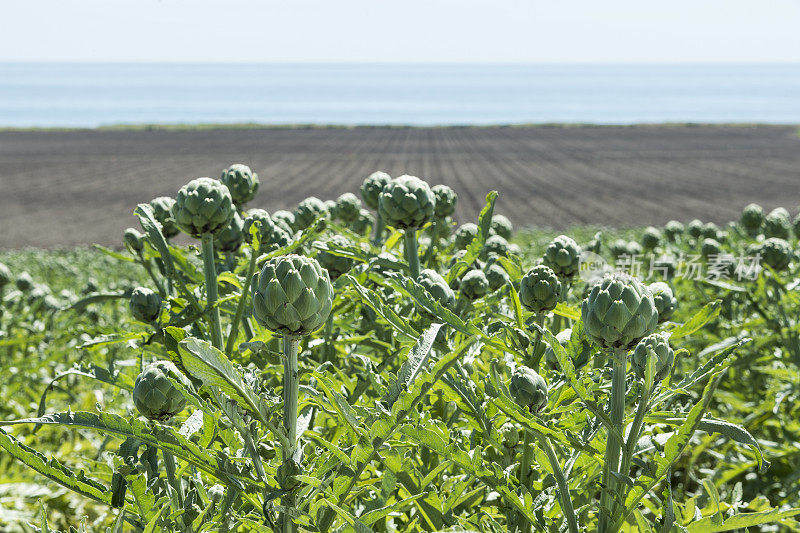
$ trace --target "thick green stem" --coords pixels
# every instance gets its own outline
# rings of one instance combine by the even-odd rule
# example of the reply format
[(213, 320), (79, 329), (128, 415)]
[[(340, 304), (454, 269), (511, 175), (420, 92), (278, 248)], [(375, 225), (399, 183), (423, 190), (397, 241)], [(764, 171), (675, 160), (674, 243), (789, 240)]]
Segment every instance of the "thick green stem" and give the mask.
[(244, 285), (237, 307), (226, 344), (225, 351), (229, 356), (232, 352), (238, 334), (238, 330), (239, 326), (249, 294), (250, 281), (254, 274), (258, 252), (254, 247), (252, 250)]
[(541, 346), (542, 330), (546, 316), (544, 313), (537, 313), (535, 317), (535, 324), (539, 326), (536, 332), (531, 355), (531, 368), (538, 372), (542, 355), (538, 353)]
[(419, 277), (420, 269), (420, 264), (418, 250), (418, 246), (416, 238), (416, 229), (412, 228), (407, 228), (404, 233), (405, 255), (410, 268), (412, 278), (416, 281)]
[(645, 384), (642, 384), (642, 388), (634, 420), (629, 431), (623, 452), (620, 471), (621, 474), (627, 476), (630, 474), (630, 468), (636, 445), (638, 441), (649, 404), (649, 400), (653, 390), (652, 388), (648, 390)]
[(212, 234), (203, 234), (201, 244), (207, 295), (207, 304), (211, 329), (211, 337), (212, 345), (220, 350), (223, 348), (219, 309), (216, 306), (218, 295), (217, 279)]
[(546, 454), (551, 465), (558, 488), (558, 494), (560, 503), (567, 522), (569, 533), (579, 533), (579, 529), (574, 509), (569, 492), (569, 487), (551, 442), (545, 435), (539, 435), (539, 442)]
[(331, 313), (326, 321), (324, 328), (323, 362), (328, 361), (332, 361), (333, 357), (334, 348), (333, 343), (332, 333), (333, 327), (333, 313)]
[(374, 235), (372, 239), (372, 245), (380, 247), (383, 243), (383, 235), (385, 228), (385, 223), (379, 212), (376, 215), (376, 219), (375, 230)]
[(168, 482), (176, 494), (178, 503), (180, 509), (184, 509), (184, 496), (183, 491), (176, 476), (176, 463), (174, 457), (171, 452), (162, 451)]
[[(609, 519), (613, 516), (616, 503), (613, 499), (616, 489), (616, 477), (613, 475), (619, 472), (620, 453), (623, 443), (616, 435), (609, 432), (607, 439), (603, 475), (603, 489), (601, 497), (599, 528), (599, 533), (608, 533)], [(610, 418), (613, 425), (621, 433), (625, 430), (622, 426), (624, 422), (626, 387), (627, 355), (625, 350), (612, 350), (613, 365)]]
[[(289, 445), (282, 448), (282, 458), (285, 465), (295, 460), (295, 452), (297, 448), (297, 419), (299, 395), (298, 360), (298, 354), (300, 337), (291, 335), (284, 335), (283, 339), (284, 363), (284, 385), (283, 398), (284, 402), (283, 417), (283, 424)], [(297, 533), (297, 526), (286, 512), (282, 518), (283, 528), (283, 533)], [(283, 497), (283, 506), (292, 510), (296, 507), (295, 493), (291, 491)]]
[(426, 265), (426, 268), (430, 268), (432, 262), (435, 249), (439, 241), (438, 235), (439, 233), (439, 227), (442, 222), (437, 218), (435, 218), (429, 230), (431, 235), (430, 239), (430, 243), (426, 251), (423, 259), (422, 264)]
[[(523, 452), (520, 464), (519, 479), (521, 488), (523, 486), (531, 490), (528, 484), (531, 464), (533, 456), (533, 446), (530, 432), (524, 431)], [(530, 533), (532, 526), (525, 518), (525, 523), (522, 529), (523, 533)]]

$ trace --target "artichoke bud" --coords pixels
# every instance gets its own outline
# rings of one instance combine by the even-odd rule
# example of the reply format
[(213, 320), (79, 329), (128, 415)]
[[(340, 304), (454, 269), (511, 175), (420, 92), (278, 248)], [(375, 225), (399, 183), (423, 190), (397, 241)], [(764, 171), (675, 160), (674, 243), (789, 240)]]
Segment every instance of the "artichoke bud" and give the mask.
[[(336, 255), (327, 250), (323, 250), (318, 253), (317, 258), (321, 266), (327, 270), (333, 280), (337, 279), (343, 274), (349, 271), (352, 267), (354, 263), (352, 258)], [(340, 235), (335, 235), (327, 241), (328, 246), (335, 248), (345, 248), (351, 245), (350, 241), (347, 238)]]
[(701, 248), (701, 254), (707, 258), (712, 256), (719, 255), (721, 247), (719, 242), (712, 238), (705, 238), (702, 243)]
[(299, 486), (301, 482), (295, 477), (302, 474), (303, 474), (303, 468), (295, 461), (290, 459), (285, 461), (277, 468), (277, 479), (282, 489), (287, 490), (292, 490)]
[[(454, 291), (450, 288), (445, 279), (435, 271), (430, 269), (426, 269), (420, 272), (420, 276), (417, 281), (429, 294), (434, 300), (438, 302), (446, 309), (453, 310), (455, 306), (456, 299)], [(431, 320), (436, 318), (422, 308), (418, 308), (418, 312), (422, 315)]]
[(674, 351), (669, 345), (668, 340), (663, 336), (659, 334), (653, 334), (646, 337), (636, 345), (631, 356), (631, 365), (637, 377), (641, 380), (645, 380), (648, 361), (649, 358), (655, 358), (655, 370), (654, 381), (659, 382), (666, 378), (669, 374), (672, 368), (674, 361)]
[(149, 289), (144, 287), (138, 287), (133, 290), (129, 299), (129, 308), (132, 315), (136, 320), (147, 323), (151, 323), (157, 320), (161, 312), (162, 300), (160, 295)]
[(225, 494), (225, 490), (224, 486), (219, 484), (215, 484), (208, 489), (207, 494), (211, 503), (217, 505), (221, 503), (223, 499)]
[(435, 205), (435, 198), (434, 194), (426, 182), (414, 176), (404, 175), (389, 182), (383, 189), (379, 196), (378, 211), (380, 215), (387, 224), (399, 229), (418, 228), (422, 226), (433, 218)]
[(479, 270), (470, 270), (462, 278), (459, 285), (459, 291), (469, 300), (475, 300), (481, 298), (487, 294), (489, 290), (489, 283), (483, 271)]
[(675, 242), (685, 230), (684, 225), (677, 221), (671, 220), (664, 226), (663, 233), (670, 242)]
[(172, 214), (172, 210), (175, 203), (175, 199), (166, 196), (162, 196), (151, 200), (150, 205), (155, 219), (161, 226), (161, 231), (164, 237), (168, 239), (178, 234), (180, 230), (176, 224)]
[(562, 285), (558, 277), (552, 269), (544, 265), (537, 265), (528, 271), (523, 277), (520, 283), (519, 297), (521, 304), (531, 311), (537, 314), (552, 311), (561, 299)]
[(231, 195), (227, 187), (220, 182), (207, 177), (203, 177), (191, 181), (180, 189), (172, 209), (172, 215), (178, 227), (190, 235), (197, 238), (205, 234), (215, 234), (230, 224), (235, 212)]
[(508, 448), (515, 448), (520, 442), (520, 432), (518, 427), (511, 423), (507, 423), (502, 426), (501, 431), (503, 438), (503, 445)]
[(560, 279), (570, 280), (579, 272), (582, 249), (572, 238), (563, 235), (559, 235), (547, 247), (543, 259), (543, 264), (551, 268)]
[(481, 251), (481, 258), (485, 260), (498, 256), (508, 256), (509, 252), (509, 244), (505, 238), (499, 235), (492, 235), (487, 238)]
[(516, 369), (511, 378), (509, 384), (509, 392), (516, 403), (521, 407), (526, 408), (533, 413), (539, 413), (547, 404), (547, 385), (545, 381), (537, 372), (530, 368), (525, 366), (521, 366)]
[(221, 252), (231, 253), (237, 251), (244, 240), (245, 236), (243, 230), (244, 226), (244, 222), (239, 214), (234, 211), (233, 217), (228, 225), (215, 234), (214, 239), (215, 247)]
[(299, 230), (304, 230), (311, 226), (318, 217), (328, 214), (328, 209), (323, 201), (315, 197), (309, 197), (300, 202), (294, 211), (295, 227)]
[(436, 217), (441, 218), (447, 217), (453, 214), (455, 210), (457, 201), (457, 194), (449, 187), (447, 185), (439, 184), (432, 187), (432, 191), (435, 197), (435, 207), (434, 212)]
[(510, 220), (503, 215), (493, 215), (490, 225), (490, 233), (497, 235), (506, 239), (510, 239), (513, 233), (513, 226)]
[(644, 232), (642, 238), (642, 245), (645, 250), (653, 250), (658, 247), (661, 241), (662, 235), (660, 231), (654, 227), (650, 226)]
[(787, 269), (793, 258), (793, 254), (791, 246), (787, 241), (781, 238), (772, 237), (765, 240), (760, 247), (759, 252), (762, 261), (771, 268), (777, 271), (781, 271)]
[(28, 292), (33, 289), (34, 285), (33, 279), (28, 272), (24, 271), (18, 275), (15, 282), (17, 289), (24, 293)]
[(151, 420), (162, 421), (167, 421), (185, 408), (185, 399), (182, 393), (172, 384), (169, 377), (183, 384), (185, 388), (190, 388), (190, 383), (186, 377), (178, 371), (174, 364), (168, 361), (156, 361), (146, 366), (136, 379), (133, 394), (133, 401), (140, 414)]
[(494, 263), (489, 265), (485, 270), (485, 274), (489, 285), (489, 290), (492, 292), (496, 291), (507, 284), (511, 279), (503, 267), (496, 263)]
[(127, 228), (123, 234), (123, 238), (124, 242), (128, 247), (132, 251), (138, 253), (143, 250), (143, 244), (144, 236), (134, 228)]
[(380, 193), (382, 192), (384, 187), (391, 181), (391, 177), (386, 172), (378, 171), (371, 174), (364, 181), (360, 189), (361, 196), (367, 206), (374, 210), (378, 210)]
[(335, 203), (336, 214), (339, 219), (349, 224), (354, 222), (359, 216), (361, 208), (361, 201), (352, 193), (344, 193), (339, 197)]
[(653, 296), (658, 314), (658, 319), (659, 323), (669, 320), (675, 312), (678, 303), (671, 288), (667, 283), (661, 282), (656, 282), (648, 286)]
[(779, 207), (767, 214), (764, 220), (763, 228), (764, 236), (767, 238), (775, 238), (788, 239), (791, 231), (791, 220), (788, 212), (785, 208)]
[(757, 235), (764, 221), (765, 216), (762, 207), (752, 202), (743, 209), (740, 219), (740, 224), (750, 236)]
[(627, 349), (636, 345), (641, 339), (654, 331), (658, 320), (658, 314), (653, 297), (648, 288), (636, 279), (624, 274), (615, 274), (607, 276), (593, 286), (588, 296), (582, 303), (581, 312), (586, 334), (592, 340), (605, 349)]
[(4, 287), (4, 286), (9, 284), (12, 280), (12, 274), (9, 268), (4, 264), (0, 262), (0, 288)]
[(226, 186), (229, 190), (233, 201), (237, 206), (242, 206), (253, 199), (258, 191), (259, 187), (259, 179), (257, 174), (252, 172), (250, 168), (243, 164), (235, 164), (222, 171), (220, 182)]
[(476, 224), (472, 223), (465, 223), (457, 229), (454, 235), (454, 245), (457, 250), (465, 250), (478, 234), (478, 228)]

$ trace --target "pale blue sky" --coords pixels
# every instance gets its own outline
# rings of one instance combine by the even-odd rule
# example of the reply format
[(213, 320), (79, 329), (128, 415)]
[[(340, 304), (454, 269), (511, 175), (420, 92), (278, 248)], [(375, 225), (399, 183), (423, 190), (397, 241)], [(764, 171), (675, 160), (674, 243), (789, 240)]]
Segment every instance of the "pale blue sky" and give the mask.
[(395, 0), (225, 0), (0, 0), (0, 61), (192, 61), (291, 62), (658, 62), (800, 62), (800, 0)]

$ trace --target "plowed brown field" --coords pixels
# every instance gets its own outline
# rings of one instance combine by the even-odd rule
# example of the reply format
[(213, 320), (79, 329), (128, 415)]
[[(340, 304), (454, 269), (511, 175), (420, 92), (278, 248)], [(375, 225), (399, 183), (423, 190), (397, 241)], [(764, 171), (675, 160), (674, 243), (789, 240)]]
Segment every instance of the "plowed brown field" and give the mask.
[(395, 175), (407, 173), (452, 186), (459, 194), (458, 219), (474, 220), (489, 189), (500, 191), (497, 209), (519, 225), (537, 225), (561, 228), (581, 224), (628, 225), (661, 224), (672, 218), (724, 222), (736, 217), (742, 206), (754, 200), (770, 208), (781, 204), (794, 213), (800, 201), (800, 141), (794, 127), (680, 126), (638, 126), (634, 127), (519, 127), (457, 128), (253, 129), (122, 131), (103, 130), (0, 132), (0, 247), (49, 247), (91, 243), (120, 244), (123, 228), (136, 224), (132, 212), (136, 204), (161, 195), (174, 195), (180, 186), (196, 176), (218, 176), (222, 168), (238, 161), (250, 165), (261, 177), (261, 190), (251, 206), (273, 210), (292, 207), (309, 194), (331, 200), (346, 190), (356, 192), (364, 177), (376, 169)]

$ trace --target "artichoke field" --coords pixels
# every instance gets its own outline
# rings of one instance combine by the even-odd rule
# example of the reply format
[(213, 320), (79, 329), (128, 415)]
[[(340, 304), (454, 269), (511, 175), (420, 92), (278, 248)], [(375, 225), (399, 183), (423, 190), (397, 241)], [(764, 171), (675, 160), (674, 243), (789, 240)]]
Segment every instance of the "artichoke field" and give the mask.
[[(51, 253), (3, 252), (0, 259), (0, 511), (1, 531), (272, 532), (616, 532), (797, 531), (800, 506), (796, 472), (800, 471), (800, 346), (798, 241), (787, 211), (747, 206), (740, 220), (723, 227), (692, 220), (636, 231), (576, 230), (569, 236), (530, 231), (514, 232), (509, 218), (493, 212), (497, 193), (491, 192), (476, 219), (455, 227), (456, 190), (415, 177), (373, 173), (360, 189), (327, 201), (312, 197), (274, 214), (247, 206), (258, 201), (259, 177), (244, 165), (232, 165), (216, 180), (202, 178), (136, 209), (139, 226), (120, 235), (120, 248)], [(585, 272), (585, 259), (608, 263), (608, 272)], [(180, 230), (195, 240), (190, 247), (170, 242)], [(700, 261), (705, 276), (687, 276), (688, 266)], [(755, 269), (745, 269), (744, 257), (760, 259)]]

